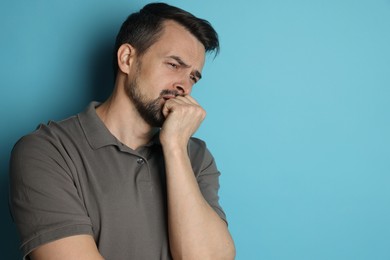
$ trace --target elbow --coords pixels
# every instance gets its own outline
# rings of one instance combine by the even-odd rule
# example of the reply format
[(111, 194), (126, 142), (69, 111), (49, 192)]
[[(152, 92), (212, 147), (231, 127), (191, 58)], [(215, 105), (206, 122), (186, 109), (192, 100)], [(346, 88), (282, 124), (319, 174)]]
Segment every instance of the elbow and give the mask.
[[(216, 250), (207, 254), (204, 255), (206, 256), (201, 259), (219, 260), (234, 260), (236, 255), (236, 253), (234, 245), (228, 246), (221, 250)], [(198, 259), (200, 258), (195, 258)]]
[(212, 257), (209, 258), (212, 259), (230, 260), (234, 260), (236, 256), (236, 250), (234, 242), (230, 234), (229, 234), (226, 238), (224, 242), (219, 245), (221, 246), (215, 249), (217, 250), (214, 250), (215, 255)]
[(231, 259), (234, 260), (236, 256), (236, 250), (234, 244), (233, 244), (229, 255), (227, 259)]
[(220, 239), (220, 242), (209, 248), (208, 252), (206, 253), (206, 257), (201, 259), (224, 260), (234, 260), (236, 256), (236, 250), (234, 242), (229, 233), (224, 239)]
[(210, 259), (233, 260), (234, 260), (236, 255), (236, 251), (235, 247), (233, 243), (232, 243), (223, 250), (223, 252), (219, 252), (217, 258), (210, 258)]

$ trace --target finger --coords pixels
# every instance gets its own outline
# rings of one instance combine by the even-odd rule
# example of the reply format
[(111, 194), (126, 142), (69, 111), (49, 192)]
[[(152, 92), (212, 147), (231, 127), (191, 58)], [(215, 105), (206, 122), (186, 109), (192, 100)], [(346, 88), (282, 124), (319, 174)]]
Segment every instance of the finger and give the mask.
[(177, 96), (179, 97), (172, 98), (166, 101), (165, 103), (171, 104), (171, 105), (175, 104), (180, 105), (198, 105), (198, 104), (190, 99), (186, 98), (188, 97), (180, 96), (181, 97)]
[(170, 112), (172, 112), (180, 106), (184, 105), (188, 105), (188, 103), (183, 100), (179, 100), (176, 98), (172, 98), (168, 100), (167, 100), (164, 105), (162, 109), (162, 112), (165, 117), (167, 117)]
[(165, 118), (171, 113), (175, 112), (176, 111), (183, 111), (187, 108), (186, 107), (192, 106), (196, 106), (195, 105), (191, 103), (187, 100), (188, 101), (181, 99), (182, 100), (178, 100), (175, 98), (176, 99), (171, 99), (165, 102), (165, 103), (162, 109), (162, 114), (163, 114)]
[(194, 105), (199, 105), (197, 101), (192, 97), (188, 95), (184, 96), (179, 96), (174, 99), (181, 100), (186, 103)]
[(162, 110), (162, 114), (165, 116), (163, 117), (167, 117), (169, 113), (172, 109), (174, 105), (173, 101), (171, 100), (173, 99), (171, 99), (167, 100), (164, 104)]

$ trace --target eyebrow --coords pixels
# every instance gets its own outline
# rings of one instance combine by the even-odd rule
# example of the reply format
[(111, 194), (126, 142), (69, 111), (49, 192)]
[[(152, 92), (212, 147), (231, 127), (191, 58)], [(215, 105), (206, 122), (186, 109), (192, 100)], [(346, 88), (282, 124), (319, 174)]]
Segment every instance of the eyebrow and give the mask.
[[(173, 59), (177, 61), (179, 64), (180, 65), (186, 68), (190, 68), (190, 65), (186, 64), (179, 56), (171, 55), (172, 56), (168, 56), (168, 57)], [(202, 77), (202, 74), (197, 70), (194, 71), (195, 75), (198, 79), (199, 81)]]

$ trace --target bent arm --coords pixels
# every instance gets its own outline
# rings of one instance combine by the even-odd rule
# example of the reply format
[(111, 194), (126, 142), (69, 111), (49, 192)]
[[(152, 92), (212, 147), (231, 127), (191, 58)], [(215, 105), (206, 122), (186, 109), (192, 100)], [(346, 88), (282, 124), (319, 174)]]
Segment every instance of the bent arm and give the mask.
[(174, 259), (211, 259), (215, 260), (222, 259), (233, 259), (235, 255), (235, 247), (226, 224), (206, 201), (201, 192), (193, 171), (190, 159), (188, 155), (187, 146), (190, 138), (197, 129), (205, 117), (205, 112), (193, 98), (187, 95), (183, 97), (178, 97), (168, 100), (163, 107), (163, 113), (166, 118), (160, 133), (160, 139), (163, 150), (166, 172), (168, 203), (168, 222), (169, 238), (171, 250)]
[(169, 236), (172, 256), (176, 259), (234, 259), (235, 253), (235, 247), (226, 224), (208, 203), (204, 198), (200, 190), (191, 166), (191, 163), (186, 148), (176, 148), (167, 146), (163, 148), (166, 167), (168, 202), (168, 216)]

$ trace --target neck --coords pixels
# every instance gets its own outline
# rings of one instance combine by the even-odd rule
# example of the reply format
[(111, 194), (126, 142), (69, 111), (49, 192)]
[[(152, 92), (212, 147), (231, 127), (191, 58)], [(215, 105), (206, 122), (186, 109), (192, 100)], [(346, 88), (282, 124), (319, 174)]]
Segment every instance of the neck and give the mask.
[(159, 130), (156, 128), (152, 127), (144, 121), (131, 101), (127, 96), (123, 88), (116, 86), (114, 91), (111, 97), (96, 109), (97, 114), (111, 133), (121, 142), (134, 150), (148, 143), (156, 132)]

